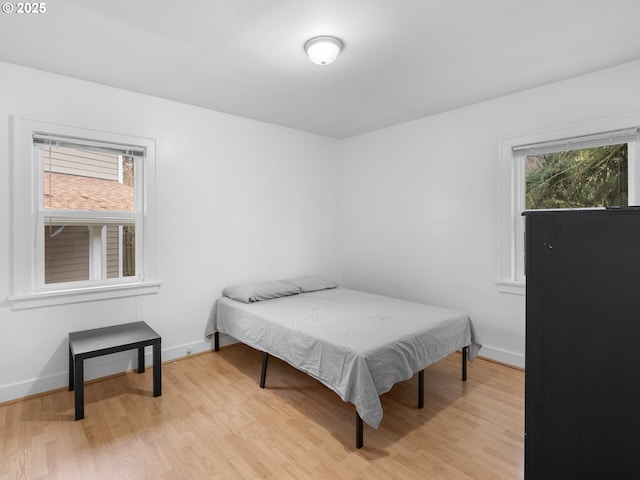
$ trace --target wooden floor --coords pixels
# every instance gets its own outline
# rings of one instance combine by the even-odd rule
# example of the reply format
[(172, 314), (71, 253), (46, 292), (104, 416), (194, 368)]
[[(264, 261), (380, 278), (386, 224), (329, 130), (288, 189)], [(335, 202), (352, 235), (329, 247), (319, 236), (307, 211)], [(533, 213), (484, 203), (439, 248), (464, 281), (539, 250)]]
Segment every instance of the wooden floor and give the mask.
[(0, 406), (0, 479), (59, 479), (245, 479), (260, 478), (287, 479), (522, 479), (523, 471), (524, 372), (480, 359), (470, 364), (466, 383), (460, 380), (460, 353), (455, 353), (425, 370), (425, 408), (417, 409), (417, 376), (399, 384), (381, 398), (385, 417), (377, 431), (365, 424), (363, 449), (355, 449), (355, 409), (323, 385), (275, 358), (270, 359), (266, 389), (258, 388), (262, 354), (242, 344), (163, 365), (163, 396), (152, 398), (152, 369), (142, 374), (130, 373), (85, 385), (85, 420), (74, 421), (73, 392), (60, 391)]

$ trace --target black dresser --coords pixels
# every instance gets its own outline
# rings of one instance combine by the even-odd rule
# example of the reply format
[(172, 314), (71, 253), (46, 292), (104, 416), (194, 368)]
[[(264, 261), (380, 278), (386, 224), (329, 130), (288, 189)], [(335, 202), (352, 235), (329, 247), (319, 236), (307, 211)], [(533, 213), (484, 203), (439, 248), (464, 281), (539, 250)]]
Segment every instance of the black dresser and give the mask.
[(525, 211), (526, 233), (526, 353), (525, 398), (525, 480), (582, 479), (640, 479), (640, 277), (640, 206), (615, 209), (540, 211)]

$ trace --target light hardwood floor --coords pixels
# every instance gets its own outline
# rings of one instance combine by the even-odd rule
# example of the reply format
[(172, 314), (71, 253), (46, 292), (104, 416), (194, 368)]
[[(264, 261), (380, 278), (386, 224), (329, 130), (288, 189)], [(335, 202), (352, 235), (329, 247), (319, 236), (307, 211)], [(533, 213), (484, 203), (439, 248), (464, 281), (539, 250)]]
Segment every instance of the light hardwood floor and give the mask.
[(59, 391), (0, 406), (0, 479), (61, 479), (245, 479), (260, 478), (287, 479), (522, 479), (523, 471), (524, 372), (481, 359), (469, 364), (467, 383), (460, 380), (460, 353), (455, 353), (425, 369), (425, 409), (417, 409), (417, 376), (399, 384), (381, 398), (385, 417), (377, 431), (365, 424), (363, 449), (355, 449), (355, 411), (352, 404), (344, 402), (325, 386), (275, 358), (270, 359), (266, 389), (258, 388), (262, 354), (243, 345), (235, 345), (218, 351), (199, 355), (163, 365), (163, 396), (152, 398), (152, 369), (143, 374), (129, 373), (85, 385), (85, 420), (74, 421), (73, 392)]

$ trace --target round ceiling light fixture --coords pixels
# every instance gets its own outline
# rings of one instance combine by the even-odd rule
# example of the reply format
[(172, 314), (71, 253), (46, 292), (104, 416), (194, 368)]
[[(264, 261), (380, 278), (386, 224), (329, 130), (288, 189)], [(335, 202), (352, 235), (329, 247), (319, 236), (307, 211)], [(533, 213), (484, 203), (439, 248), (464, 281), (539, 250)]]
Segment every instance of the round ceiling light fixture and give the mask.
[(315, 64), (323, 66), (331, 64), (335, 61), (343, 47), (343, 42), (338, 38), (330, 36), (320, 36), (309, 39), (305, 44), (304, 48), (311, 61)]

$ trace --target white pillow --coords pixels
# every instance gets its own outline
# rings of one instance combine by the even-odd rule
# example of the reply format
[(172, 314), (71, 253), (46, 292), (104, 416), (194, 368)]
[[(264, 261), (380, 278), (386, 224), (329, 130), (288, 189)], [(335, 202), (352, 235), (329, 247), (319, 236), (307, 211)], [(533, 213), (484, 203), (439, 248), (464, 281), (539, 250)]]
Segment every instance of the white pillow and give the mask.
[(315, 291), (335, 288), (339, 286), (339, 283), (321, 276), (303, 276), (303, 277), (281, 280), (281, 282), (292, 285), (299, 288), (300, 292), (311, 292)]
[(263, 281), (250, 283), (240, 284), (228, 287), (223, 290), (222, 294), (228, 298), (246, 303), (250, 303), (287, 296), (298, 294), (302, 291), (294, 285), (276, 281)]

